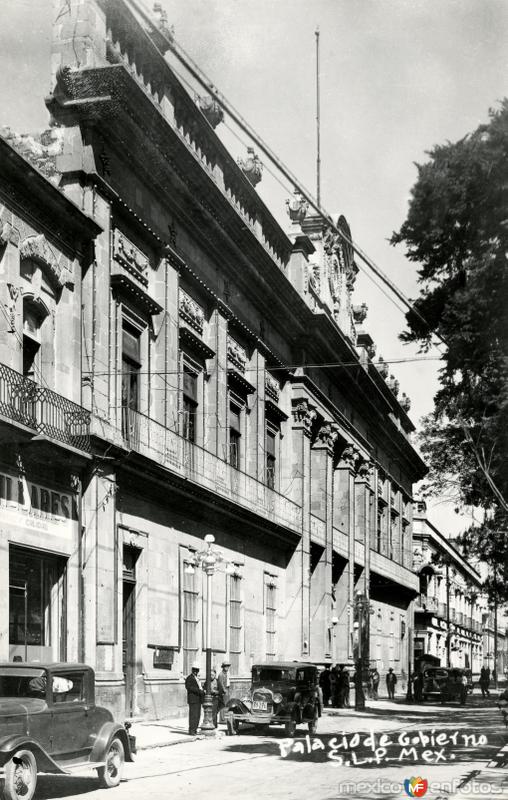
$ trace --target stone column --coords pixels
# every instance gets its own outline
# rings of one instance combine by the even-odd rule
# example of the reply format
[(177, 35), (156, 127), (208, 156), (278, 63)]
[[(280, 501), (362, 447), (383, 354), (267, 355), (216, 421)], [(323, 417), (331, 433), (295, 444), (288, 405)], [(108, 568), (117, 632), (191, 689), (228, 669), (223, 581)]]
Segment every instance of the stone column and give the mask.
[(370, 480), (372, 468), (371, 462), (364, 458), (359, 463), (355, 479), (356, 537), (364, 546), (364, 566), (358, 589), (365, 599), (365, 611), (363, 620), (359, 620), (362, 627), (361, 650), (359, 657), (365, 670), (369, 665), (370, 657), (370, 610), (369, 606), (370, 600)]
[(344, 649), (344, 658), (351, 660), (353, 656), (352, 645), (354, 593), (355, 534), (355, 508), (354, 487), (357, 452), (353, 446), (347, 445), (343, 451), (339, 462), (334, 474), (333, 526), (345, 533), (348, 539), (347, 588), (347, 600), (348, 613), (347, 622), (341, 626), (346, 637), (346, 645)]
[(310, 579), (311, 625), (311, 646), (310, 653), (313, 659), (320, 661), (331, 657), (331, 640), (330, 636), (332, 609), (332, 556), (333, 534), (333, 455), (335, 442), (338, 435), (332, 428), (330, 423), (324, 423), (317, 434), (316, 441), (311, 452), (311, 513), (324, 522), (325, 540), (324, 549)]
[(310, 441), (312, 423), (316, 416), (316, 411), (311, 407), (306, 399), (294, 399), (292, 408), (293, 426), (291, 433), (292, 439), (292, 456), (291, 471), (293, 478), (288, 491), (288, 496), (301, 506), (302, 516), (301, 537), (289, 561), (286, 573), (286, 598), (285, 653), (288, 658), (298, 658), (309, 655), (310, 641)]

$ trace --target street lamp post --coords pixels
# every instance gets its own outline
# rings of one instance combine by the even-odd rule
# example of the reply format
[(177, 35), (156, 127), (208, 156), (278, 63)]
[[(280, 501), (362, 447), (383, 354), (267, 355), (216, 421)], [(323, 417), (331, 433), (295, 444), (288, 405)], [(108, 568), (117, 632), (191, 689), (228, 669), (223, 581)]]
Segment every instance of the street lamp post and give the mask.
[[(213, 702), (211, 690), (211, 673), (212, 651), (211, 641), (212, 621), (212, 580), (217, 564), (224, 561), (224, 555), (212, 546), (216, 538), (211, 534), (207, 534), (204, 539), (207, 546), (206, 550), (196, 552), (189, 564), (189, 568), (192, 569), (197, 566), (201, 566), (206, 576), (207, 595), (206, 614), (205, 647), (206, 660), (205, 665), (205, 695), (203, 703), (203, 721), (201, 725), (201, 733), (206, 736), (215, 736), (215, 727), (213, 721)], [(229, 563), (225, 571), (231, 570)]]

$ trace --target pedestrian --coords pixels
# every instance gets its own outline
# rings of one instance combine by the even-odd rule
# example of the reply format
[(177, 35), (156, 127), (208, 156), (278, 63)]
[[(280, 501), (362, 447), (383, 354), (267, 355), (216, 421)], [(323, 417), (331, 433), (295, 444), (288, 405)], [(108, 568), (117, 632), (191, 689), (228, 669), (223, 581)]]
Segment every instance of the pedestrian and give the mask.
[(187, 677), (185, 681), (185, 687), (187, 691), (187, 701), (189, 708), (189, 735), (196, 735), (200, 720), (202, 702), (204, 698), (204, 693), (199, 678), (200, 665), (196, 663), (192, 665), (191, 672)]
[(393, 672), (393, 668), (389, 668), (388, 672), (386, 676), (386, 681), (388, 696), (389, 699), (394, 700), (395, 693), (395, 689), (397, 682), (397, 675)]
[(217, 680), (218, 696), (218, 712), (220, 715), (220, 721), (223, 722), (224, 712), (223, 710), (226, 706), (229, 700), (230, 694), (229, 692), (230, 688), (230, 677), (229, 670), (231, 665), (229, 661), (223, 661), (221, 665), (221, 671), (218, 676)]
[(340, 670), (339, 665), (335, 665), (330, 671), (330, 699), (332, 707), (336, 708), (339, 707), (339, 674)]
[(349, 709), (350, 705), (350, 678), (349, 671), (344, 668), (341, 673), (341, 681), (343, 692), (343, 706)]
[(423, 701), (424, 677), (423, 673), (420, 669), (413, 677), (414, 689), (414, 696), (415, 702), (419, 703)]
[(379, 692), (380, 676), (379, 672), (376, 666), (372, 672), (372, 679), (371, 677), (372, 685), (372, 699), (378, 700), (379, 696)]
[(490, 696), (489, 688), (490, 682), (490, 671), (489, 667), (483, 666), (481, 669), (479, 683), (483, 698)]
[(323, 707), (328, 707), (331, 695), (331, 677), (330, 664), (326, 664), (324, 670), (320, 673), (319, 680), (319, 685), (322, 691), (323, 699)]
[(217, 728), (218, 726), (218, 684), (216, 668), (211, 670), (210, 691), (212, 699), (212, 718), (214, 727)]

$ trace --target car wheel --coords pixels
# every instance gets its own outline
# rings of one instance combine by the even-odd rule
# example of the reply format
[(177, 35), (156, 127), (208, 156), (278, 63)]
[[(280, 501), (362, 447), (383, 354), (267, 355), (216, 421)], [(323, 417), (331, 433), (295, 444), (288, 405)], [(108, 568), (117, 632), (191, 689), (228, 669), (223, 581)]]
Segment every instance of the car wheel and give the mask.
[(4, 776), (3, 795), (6, 800), (31, 800), (35, 792), (37, 781), (37, 767), (36, 760), (32, 752), (28, 750), (20, 750), (6, 763)]
[(285, 732), (286, 736), (292, 738), (295, 736), (296, 730), (296, 723), (294, 720), (290, 720), (285, 723)]
[(125, 759), (124, 747), (122, 742), (119, 738), (115, 737), (111, 742), (108, 748), (105, 759), (105, 765), (97, 770), (99, 780), (102, 787), (107, 788), (118, 786), (122, 778)]
[(314, 718), (308, 723), (309, 734), (314, 734), (317, 732), (318, 720), (319, 718), (317, 709), (316, 709), (314, 714)]

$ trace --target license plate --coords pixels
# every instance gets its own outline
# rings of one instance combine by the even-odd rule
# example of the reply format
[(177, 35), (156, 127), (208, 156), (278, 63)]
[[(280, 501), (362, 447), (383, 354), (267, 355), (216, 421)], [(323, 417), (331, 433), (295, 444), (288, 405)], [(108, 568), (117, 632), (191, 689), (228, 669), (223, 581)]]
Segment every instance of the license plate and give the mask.
[(267, 703), (262, 701), (253, 701), (252, 707), (254, 711), (255, 710), (266, 711), (267, 709)]

